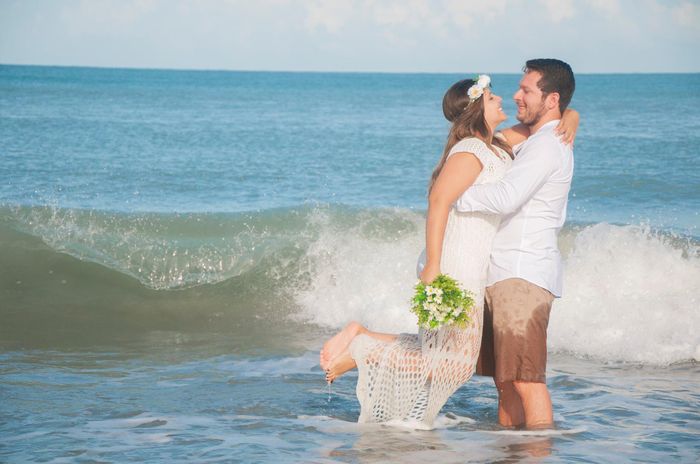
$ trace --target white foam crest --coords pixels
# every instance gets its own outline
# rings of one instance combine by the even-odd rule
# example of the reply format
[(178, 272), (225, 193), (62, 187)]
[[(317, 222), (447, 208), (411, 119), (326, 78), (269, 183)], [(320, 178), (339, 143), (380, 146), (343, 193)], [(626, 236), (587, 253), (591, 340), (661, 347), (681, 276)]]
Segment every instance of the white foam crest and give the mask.
[(451, 412), (448, 412), (444, 414), (439, 414), (434, 423), (434, 428), (437, 429), (448, 428), (457, 426), (461, 424), (475, 424), (478, 422), (471, 417), (459, 415)]
[[(606, 360), (663, 365), (700, 358), (700, 265), (697, 249), (642, 226), (617, 226), (604, 223), (565, 233), (562, 244), (565, 254), (565, 296), (555, 302), (550, 321), (549, 336), (550, 351), (561, 351)], [(423, 215), (408, 211), (394, 211), (393, 214), (413, 223), (415, 227), (391, 238), (362, 234), (362, 222), (342, 230), (321, 212), (314, 217), (319, 235), (308, 251), (308, 273), (311, 277), (311, 285), (296, 292), (295, 299), (302, 309), (298, 316), (322, 326), (338, 329), (351, 320), (356, 320), (374, 330), (390, 332), (416, 332), (416, 322), (408, 307), (413, 285), (416, 281), (415, 268), (418, 253), (423, 247)]]
[(551, 429), (517, 430), (505, 430), (483, 431), (486, 433), (500, 435), (505, 435), (519, 437), (545, 437), (569, 435), (574, 435), (586, 432), (587, 428), (581, 427), (580, 428), (570, 429)]
[(700, 260), (696, 249), (691, 246), (686, 252), (669, 238), (653, 232), (643, 226), (617, 226), (602, 223), (585, 228), (576, 235), (572, 250), (566, 258), (564, 297), (555, 302), (550, 319), (549, 336), (550, 350), (558, 350), (610, 360), (661, 365), (700, 358)]
[(374, 330), (389, 332), (417, 332), (417, 321), (409, 311), (409, 301), (413, 293), (412, 288), (416, 281), (416, 262), (423, 245), (424, 218), (421, 214), (405, 210), (386, 211), (387, 219), (403, 221), (400, 231), (388, 234), (379, 227), (375, 234), (367, 226), (368, 222), (377, 221), (377, 217), (365, 218), (360, 217), (355, 225), (346, 229), (333, 224), (328, 216), (319, 211), (312, 218), (320, 232), (318, 239), (312, 243), (307, 252), (308, 266), (311, 282), (308, 287), (296, 292), (295, 299), (302, 309), (300, 317), (322, 326), (339, 328), (354, 319)]
[(318, 352), (314, 351), (310, 351), (299, 357), (290, 357), (266, 359), (259, 360), (255, 359), (239, 359), (228, 361), (224, 359), (217, 361), (218, 368), (225, 371), (229, 371), (235, 373), (236, 377), (278, 377), (297, 374), (305, 374), (309, 373), (318, 366)]
[[(95, 262), (136, 278), (145, 286), (155, 289), (185, 288), (198, 285), (216, 283), (249, 271), (263, 255), (263, 243), (266, 238), (263, 233), (243, 230), (231, 234), (212, 237), (193, 238), (167, 230), (174, 219), (145, 214), (119, 215), (103, 212), (76, 210), (49, 206), (28, 208), (13, 208), (14, 219), (31, 234), (39, 237), (52, 248), (83, 260)], [(194, 216), (178, 219), (182, 224), (196, 230), (202, 218)]]

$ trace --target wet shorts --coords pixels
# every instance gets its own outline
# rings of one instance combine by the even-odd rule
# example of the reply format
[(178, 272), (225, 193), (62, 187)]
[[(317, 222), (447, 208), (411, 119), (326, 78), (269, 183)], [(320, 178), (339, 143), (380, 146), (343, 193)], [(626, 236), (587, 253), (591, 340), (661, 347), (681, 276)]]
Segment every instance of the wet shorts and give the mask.
[(547, 356), (547, 330), (550, 312), (554, 297), (550, 292), (523, 279), (511, 278), (496, 283), (486, 288), (485, 295), (483, 337), (476, 372), (480, 375), (491, 376), (498, 382), (519, 381), (545, 383), (546, 379), (545, 375)]

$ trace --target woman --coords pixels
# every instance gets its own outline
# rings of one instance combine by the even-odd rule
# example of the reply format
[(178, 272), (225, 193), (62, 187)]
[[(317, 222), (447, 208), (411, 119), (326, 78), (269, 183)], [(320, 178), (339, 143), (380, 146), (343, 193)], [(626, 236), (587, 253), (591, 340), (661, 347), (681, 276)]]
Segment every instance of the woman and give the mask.
[[(475, 213), (459, 213), (450, 207), (471, 185), (499, 181), (513, 161), (511, 146), (526, 139), (525, 130), (517, 126), (494, 136), (496, 127), (508, 118), (501, 109), (502, 99), (490, 91), (490, 77), (482, 75), (476, 80), (468, 79), (457, 82), (446, 93), (443, 100), (443, 113), (452, 124), (442, 157), (433, 173), (429, 189), (429, 205), (426, 223), (426, 263), (420, 273), (421, 280), (428, 284), (441, 272), (449, 275), (474, 294), (475, 305), (470, 324), (466, 328), (444, 327), (438, 330), (396, 335), (373, 332), (354, 322), (328, 341), (321, 351), (320, 362), (330, 383), (347, 370), (358, 367), (357, 394), (361, 407), (359, 422), (403, 422), (419, 428), (430, 428), (439, 411), (454, 391), (472, 376), (478, 356), (482, 333), (484, 288), (492, 240), (501, 221), (498, 216)], [(573, 114), (573, 126), (577, 125), (577, 115)]]

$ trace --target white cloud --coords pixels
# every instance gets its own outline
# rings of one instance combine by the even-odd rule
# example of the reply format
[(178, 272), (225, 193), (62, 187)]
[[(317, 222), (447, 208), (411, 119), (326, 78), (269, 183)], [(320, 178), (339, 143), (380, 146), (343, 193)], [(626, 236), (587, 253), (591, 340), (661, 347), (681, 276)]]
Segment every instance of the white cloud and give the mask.
[(346, 24), (370, 24), (388, 36), (397, 37), (413, 33), (410, 29), (420, 30), (423, 34), (427, 33), (440, 37), (447, 37), (451, 31), (464, 29), (481, 20), (492, 20), (507, 13), (508, 5), (521, 4), (523, 0), (492, 0), (487, 4), (479, 0), (339, 0), (321, 1), (317, 0), (310, 3), (304, 3), (307, 17), (305, 23), (308, 29), (314, 31), (323, 30), (330, 33), (339, 33)]
[(603, 13), (608, 18), (612, 17), (616, 17), (620, 16), (624, 14), (620, 5), (619, 0), (588, 0), (588, 4), (594, 9)]
[(416, 23), (416, 15), (412, 13), (412, 6), (415, 7), (416, 3), (414, 0), (413, 4), (401, 2), (371, 2), (370, 6), (373, 20), (380, 25), (391, 25), (414, 26)]
[(448, 13), (454, 23), (461, 25), (469, 25), (472, 21), (483, 19), (492, 20), (506, 13), (509, 6), (513, 6), (522, 2), (515, 0), (492, 0), (487, 3), (479, 0), (446, 0), (444, 8)]
[(138, 21), (145, 16), (149, 15), (159, 7), (158, 0), (126, 0), (122, 1), (106, 0), (81, 0), (77, 7), (68, 7), (63, 10), (62, 18), (71, 24), (74, 29), (98, 32), (121, 30), (129, 29)]
[(686, 1), (676, 6), (671, 9), (671, 14), (674, 20), (680, 25), (685, 26), (694, 27), (696, 31), (700, 29), (700, 9), (697, 4), (694, 4)]
[(321, 0), (306, 3), (306, 14), (305, 25), (310, 31), (323, 30), (330, 33), (338, 33), (343, 27), (353, 13), (354, 2), (350, 1), (326, 1)]
[[(30, 0), (0, 1), (0, 63), (232, 69), (404, 71), (455, 71), (465, 67), (493, 72), (516, 72), (522, 60), (532, 56), (561, 56), (583, 72), (677, 71), (698, 72), (700, 64), (695, 57), (700, 31), (700, 2), (691, 0), (505, 0), (255, 0)], [(644, 51), (645, 60), (638, 59), (640, 49)]]
[(545, 10), (549, 19), (556, 23), (573, 18), (576, 13), (573, 0), (539, 0), (539, 2)]

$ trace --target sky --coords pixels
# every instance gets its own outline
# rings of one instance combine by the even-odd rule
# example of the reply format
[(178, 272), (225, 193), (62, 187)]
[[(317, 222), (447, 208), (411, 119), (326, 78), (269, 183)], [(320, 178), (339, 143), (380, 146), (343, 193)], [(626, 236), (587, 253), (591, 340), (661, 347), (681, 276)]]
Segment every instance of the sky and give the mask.
[(577, 73), (656, 72), (700, 72), (700, 0), (266, 0), (0, 0), (0, 63), (81, 66), (192, 69), (371, 72), (460, 72), (519, 73), (527, 58), (555, 57), (569, 62)]

